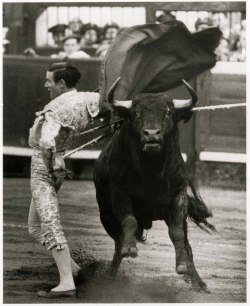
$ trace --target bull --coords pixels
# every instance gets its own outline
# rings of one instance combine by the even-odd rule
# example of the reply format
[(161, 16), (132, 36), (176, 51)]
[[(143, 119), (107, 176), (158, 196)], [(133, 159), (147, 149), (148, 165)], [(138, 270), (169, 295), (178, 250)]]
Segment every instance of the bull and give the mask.
[(174, 246), (176, 255), (176, 272), (183, 275), (191, 281), (192, 287), (196, 290), (208, 291), (207, 287), (200, 277), (195, 267), (191, 247), (188, 240), (187, 221), (188, 216), (197, 226), (207, 231), (215, 231), (214, 226), (207, 222), (207, 218), (213, 216), (198, 194), (188, 176), (179, 146), (178, 124), (181, 120), (188, 121), (192, 115), (191, 109), (197, 101), (197, 94), (186, 81), (182, 80), (192, 98), (184, 100), (171, 99), (166, 93), (142, 93), (135, 96), (130, 101), (113, 101), (114, 92), (119, 80), (112, 87), (109, 94), (109, 99), (113, 106), (114, 112), (125, 119), (119, 131), (116, 132), (101, 153), (95, 164), (94, 175), (94, 180), (101, 221), (106, 231), (113, 239), (115, 243), (115, 249), (109, 272), (115, 276), (124, 257), (134, 257), (138, 256), (137, 241), (141, 239), (143, 230), (151, 228), (153, 220), (164, 220), (168, 227), (170, 238)]

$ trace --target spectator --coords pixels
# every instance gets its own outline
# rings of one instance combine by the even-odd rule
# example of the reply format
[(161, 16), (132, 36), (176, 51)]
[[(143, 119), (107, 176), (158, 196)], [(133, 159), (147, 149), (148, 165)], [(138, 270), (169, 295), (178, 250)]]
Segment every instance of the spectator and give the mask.
[(78, 18), (73, 18), (75, 19), (72, 19), (69, 23), (68, 27), (72, 35), (81, 35), (81, 30), (83, 26), (83, 25), (82, 21)]
[(51, 56), (52, 58), (56, 58), (62, 60), (71, 59), (90, 58), (90, 55), (79, 49), (81, 48), (80, 43), (80, 36), (74, 35), (69, 35), (71, 36), (67, 36), (63, 41), (63, 51), (61, 51), (57, 54), (52, 54)]
[(168, 22), (174, 20), (176, 20), (176, 17), (170, 13), (168, 12), (164, 12), (164, 13), (157, 17), (156, 19), (156, 23), (163, 23)]
[(230, 37), (230, 28), (229, 21), (224, 13), (220, 12), (221, 13), (214, 13), (212, 16), (212, 21), (214, 26), (218, 26), (221, 30), (223, 33), (223, 37), (227, 38), (228, 40)]
[(52, 35), (54, 42), (54, 47), (62, 47), (63, 43), (62, 42), (65, 37), (65, 31), (68, 26), (65, 24), (58, 24), (48, 29), (48, 32), (52, 33)]
[(236, 48), (237, 48), (235, 52), (233, 52), (230, 58), (230, 61), (238, 62), (242, 62), (246, 61), (246, 32), (244, 31), (243, 30), (240, 34), (240, 36), (236, 44)]
[(211, 18), (207, 17), (203, 17), (205, 18), (198, 18), (196, 22), (195, 23), (195, 27), (196, 31), (199, 31), (207, 28), (213, 26), (213, 22)]
[(82, 35), (81, 42), (81, 46), (82, 48), (91, 47), (97, 48), (99, 45), (99, 40), (100, 32), (98, 26), (95, 24), (88, 23), (82, 27), (81, 34)]
[[(220, 42), (219, 46), (216, 48), (215, 52), (217, 56), (217, 60), (220, 61), (228, 61), (230, 57), (229, 45), (229, 41), (227, 38), (223, 37)], [(213, 19), (212, 19), (209, 17), (205, 17), (201, 18), (198, 18), (196, 22), (195, 23), (195, 27), (196, 31), (200, 31), (208, 28), (214, 26)], [(218, 26), (218, 22), (217, 21), (216, 26)]]
[(108, 49), (112, 42), (116, 37), (119, 31), (119, 25), (113, 22), (105, 25), (103, 29), (103, 40), (102, 40), (100, 45), (96, 52), (96, 56), (100, 57), (104, 57)]
[(230, 47), (229, 40), (223, 37), (220, 42), (219, 46), (216, 48), (215, 52), (217, 56), (217, 60), (220, 61), (229, 61), (230, 57)]

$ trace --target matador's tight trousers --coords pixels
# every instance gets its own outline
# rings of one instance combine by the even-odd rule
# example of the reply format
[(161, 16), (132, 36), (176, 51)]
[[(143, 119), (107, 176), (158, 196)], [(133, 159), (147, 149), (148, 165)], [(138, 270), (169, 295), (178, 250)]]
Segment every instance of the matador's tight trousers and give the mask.
[(44, 156), (41, 150), (34, 150), (31, 163), (31, 186), (32, 198), (29, 213), (28, 222), (29, 232), (31, 236), (41, 243), (46, 246), (48, 250), (49, 250), (55, 247), (59, 250), (64, 248), (64, 246), (67, 242), (60, 222), (59, 208), (56, 193), (59, 189), (62, 183), (63, 179), (56, 181), (52, 178), (49, 170), (51, 167), (51, 160), (50, 156)]

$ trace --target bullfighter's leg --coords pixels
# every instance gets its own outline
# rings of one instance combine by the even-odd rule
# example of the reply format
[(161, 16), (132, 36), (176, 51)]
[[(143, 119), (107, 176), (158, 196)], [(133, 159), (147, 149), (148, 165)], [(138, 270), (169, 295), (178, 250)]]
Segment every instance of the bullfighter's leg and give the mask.
[[(62, 228), (60, 220), (59, 207), (56, 192), (59, 188), (60, 182), (54, 182), (49, 172), (49, 165), (47, 164), (47, 160), (40, 151), (35, 151), (35, 152), (32, 158), (31, 171), (31, 184), (32, 198), (31, 207), (29, 218), (29, 227), (31, 228), (37, 225), (37, 219), (39, 219), (43, 233), (41, 238), (39, 240), (39, 228), (36, 229), (35, 236), (47, 249), (51, 251), (59, 271), (60, 277), (60, 282), (58, 286), (52, 289), (52, 291), (66, 291), (75, 289), (70, 261), (70, 254), (66, 239)], [(42, 297), (45, 297), (46, 292), (42, 291), (37, 294)], [(32, 233), (31, 229), (28, 230)]]
[[(35, 203), (33, 198), (32, 196), (30, 207), (28, 221), (28, 229), (29, 233), (33, 238), (39, 242), (44, 245), (45, 240), (44, 237), (44, 231), (41, 227), (41, 223), (40, 218), (37, 212)], [(81, 270), (80, 266), (70, 257), (70, 262), (73, 276), (77, 276), (79, 271)], [(58, 185), (56, 185), (55, 189), (58, 190)]]

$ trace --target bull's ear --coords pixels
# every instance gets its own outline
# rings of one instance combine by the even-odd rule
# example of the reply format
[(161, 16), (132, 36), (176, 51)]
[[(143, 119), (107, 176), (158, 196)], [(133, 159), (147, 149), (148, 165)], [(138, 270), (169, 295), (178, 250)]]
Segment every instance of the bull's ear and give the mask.
[(130, 109), (127, 108), (122, 106), (113, 106), (114, 111), (114, 115), (116, 115), (122, 118), (126, 119), (130, 117)]
[(176, 121), (178, 122), (183, 121), (184, 121), (184, 123), (188, 122), (192, 117), (193, 113), (191, 110), (192, 109), (178, 109), (180, 110), (175, 110), (174, 116)]

